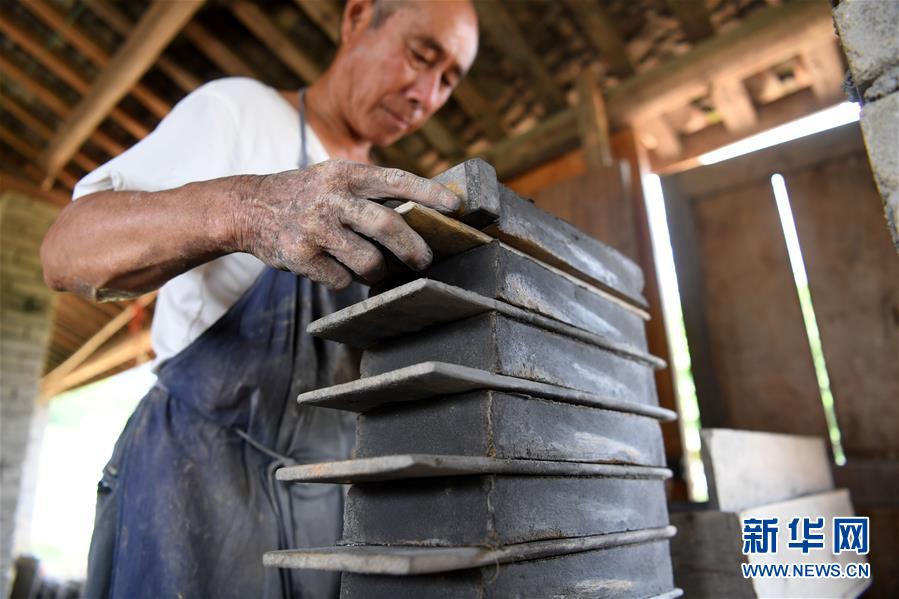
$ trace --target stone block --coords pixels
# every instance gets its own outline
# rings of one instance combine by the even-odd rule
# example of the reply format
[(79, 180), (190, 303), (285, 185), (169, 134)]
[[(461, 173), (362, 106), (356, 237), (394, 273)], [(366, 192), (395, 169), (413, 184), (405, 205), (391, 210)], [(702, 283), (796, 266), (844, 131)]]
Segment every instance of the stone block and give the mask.
[[(879, 190), (884, 201), (885, 216), (895, 246), (899, 249), (899, 92), (895, 92), (876, 101), (867, 103), (862, 107), (861, 124), (870, 164)], [(899, 3), (885, 2), (892, 5), (899, 7)]]
[[(829, 529), (834, 516), (853, 516), (853, 511), (847, 490), (836, 490), (735, 512), (703, 511), (671, 514), (671, 519), (679, 534), (673, 539), (671, 551), (676, 583), (681, 586), (689, 597), (716, 599), (720, 597), (746, 598), (767, 597), (858, 597), (871, 582), (866, 578), (833, 578), (755, 577), (747, 579), (742, 576), (741, 564), (838, 564), (843, 569), (849, 564), (863, 564), (866, 560), (864, 556), (843, 552), (835, 556), (832, 551), (832, 534)], [(742, 522), (749, 518), (778, 518), (777, 553), (742, 553)], [(804, 555), (800, 549), (788, 549), (790, 538), (789, 522), (795, 517), (825, 518), (825, 549), (813, 549)]]
[(621, 532), (666, 526), (668, 521), (663, 480), (604, 477), (549, 477), (502, 475), (487, 475), (412, 480), (352, 485), (348, 492), (345, 506), (343, 544), (441, 546), (497, 546), (535, 541)]
[(268, 551), (263, 557), (265, 567), (278, 567), (350, 572), (360, 574), (387, 574), (393, 576), (410, 576), (466, 570), (487, 566), (495, 567), (506, 564), (557, 557), (571, 554), (668, 540), (676, 533), (673, 526), (661, 528), (542, 541), (502, 546), (478, 547), (432, 547), (410, 546), (344, 545), (313, 548)]
[(480, 228), (498, 220), (500, 212), (499, 186), (493, 166), (480, 159), (472, 159), (459, 164), (436, 176), (434, 180), (442, 184), (450, 189), (463, 200), (463, 207), (459, 219), (472, 226)]
[(362, 376), (367, 377), (424, 361), (448, 362), (510, 376), (562, 386), (603, 396), (614, 400), (651, 405), (658, 405), (652, 366), (623, 357), (608, 350), (527, 324), (515, 321), (496, 313), (487, 313), (396, 339), (365, 352), (361, 364)]
[(399, 577), (393, 576), (345, 573), (342, 578), (341, 599), (504, 599), (516, 597), (567, 597), (674, 598), (682, 594), (673, 585), (667, 540), (650, 542), (575, 553), (564, 556), (499, 565), (493, 565), (450, 573)]
[(497, 182), (494, 168), (481, 160), (469, 160), (448, 170), (435, 178), (462, 197), (464, 205), (461, 220), (480, 227), (487, 225), (485, 231), (522, 251), (574, 275), (606, 288), (639, 305), (645, 306), (647, 301), (642, 297), (643, 275), (638, 266), (616, 250), (588, 236), (569, 223), (540, 209), (532, 202), (521, 197)]
[(702, 434), (702, 455), (709, 486), (710, 505), (714, 508), (728, 513), (833, 489), (831, 462), (824, 439), (817, 437), (722, 429), (703, 429)]
[(358, 412), (365, 412), (386, 405), (438, 400), (446, 396), (487, 389), (504, 391), (579, 405), (597, 407), (622, 412), (647, 416), (662, 421), (676, 421), (676, 413), (662, 407), (618, 400), (565, 387), (496, 374), (482, 370), (454, 364), (435, 362), (422, 362), (411, 366), (321, 389), (312, 390), (299, 395), (298, 400), (301, 404)]
[(643, 286), (643, 273), (637, 265), (618, 251), (585, 234), (569, 223), (540, 209), (532, 202), (518, 196), (502, 185), (500, 189), (501, 213), (499, 221), (485, 231), (521, 251), (562, 270), (606, 289), (640, 306), (647, 306), (646, 301), (641, 294)]
[(893, 0), (842, 0), (833, 10), (834, 19), (853, 79), (858, 86), (864, 88), (871, 84), (881, 73), (891, 66), (899, 64), (899, 4)]
[(429, 279), (417, 279), (333, 313), (308, 325), (307, 332), (316, 336), (340, 342), (353, 347), (368, 348), (405, 335), (492, 311), (512, 319), (592, 344), (646, 363), (659, 369), (665, 366), (663, 361), (629, 344), (614, 340), (464, 289)]
[(478, 391), (424, 402), (407, 402), (372, 410), (358, 417), (354, 457), (361, 458), (407, 453), (466, 455), (513, 459), (619, 463), (649, 466), (665, 466), (665, 458), (660, 426), (656, 420), (647, 417), (493, 391)]
[(641, 479), (645, 478), (668, 479), (672, 472), (663, 468), (637, 466), (536, 460), (519, 460), (469, 456), (417, 454), (397, 454), (394, 455), (297, 465), (284, 467), (277, 470), (275, 479), (286, 482), (360, 484), (413, 479), (459, 477), (494, 474), (499, 475), (545, 477), (604, 477)]
[(644, 324), (647, 314), (595, 287), (590, 286), (575, 278), (568, 276), (499, 242), (494, 242), (488, 245), (473, 249), (440, 262), (421, 272), (419, 276), (445, 283), (534, 312), (635, 347), (645, 351), (647, 347)]

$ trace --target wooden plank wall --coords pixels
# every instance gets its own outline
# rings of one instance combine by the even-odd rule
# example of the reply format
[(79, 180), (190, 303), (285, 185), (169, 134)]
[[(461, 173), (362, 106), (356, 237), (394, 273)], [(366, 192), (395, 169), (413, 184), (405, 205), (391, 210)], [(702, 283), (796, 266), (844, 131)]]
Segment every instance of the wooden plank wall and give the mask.
[(858, 512), (871, 518), (871, 561), (874, 581), (868, 597), (899, 597), (899, 476), (899, 261), (890, 243), (858, 125), (852, 124), (742, 157), (662, 179), (703, 425), (789, 433), (826, 435), (821, 402), (770, 183), (772, 173), (783, 174), (794, 214), (820, 333), (847, 465), (835, 469), (836, 485), (850, 488)]
[[(851, 155), (826, 161), (786, 176), (786, 182), (804, 255), (832, 390), (844, 447), (850, 457), (899, 456), (899, 259), (890, 242), (877, 192), (865, 154), (860, 151)], [(861, 150), (860, 137), (853, 145)]]
[(721, 186), (701, 189), (694, 185), (702, 169), (663, 179), (663, 189), (670, 218), (669, 223), (703, 426), (826, 436), (826, 425), (811, 355), (769, 177), (741, 182), (739, 160), (714, 169)]

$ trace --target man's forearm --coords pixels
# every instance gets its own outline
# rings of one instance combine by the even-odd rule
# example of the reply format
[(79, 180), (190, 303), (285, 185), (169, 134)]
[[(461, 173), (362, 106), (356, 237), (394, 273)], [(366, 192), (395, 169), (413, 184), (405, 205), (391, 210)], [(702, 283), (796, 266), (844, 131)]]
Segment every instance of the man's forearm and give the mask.
[(173, 190), (154, 192), (100, 192), (84, 197), (66, 207), (45, 237), (41, 252), (45, 280), (51, 288), (101, 300), (128, 298), (157, 288), (170, 279), (198, 265), (232, 252), (249, 252), (267, 265), (299, 274), (332, 288), (342, 288), (352, 283), (353, 276), (374, 284), (384, 273), (383, 257), (372, 241), (377, 242), (415, 270), (425, 268), (433, 257), (425, 241), (394, 211), (380, 205), (377, 201), (392, 198), (414, 201), (446, 213), (457, 210), (461, 201), (453, 192), (439, 184), (405, 172), (338, 160), (325, 162), (303, 169), (265, 175), (242, 175), (189, 184)]
[(239, 249), (238, 218), (241, 190), (252, 184), (253, 176), (235, 176), (184, 185), (175, 189), (157, 192), (111, 191), (98, 192), (81, 198), (66, 207), (46, 235), (41, 251), (45, 280), (50, 287), (59, 291), (70, 291), (95, 300), (112, 300), (135, 296), (156, 289), (172, 278), (198, 265)]

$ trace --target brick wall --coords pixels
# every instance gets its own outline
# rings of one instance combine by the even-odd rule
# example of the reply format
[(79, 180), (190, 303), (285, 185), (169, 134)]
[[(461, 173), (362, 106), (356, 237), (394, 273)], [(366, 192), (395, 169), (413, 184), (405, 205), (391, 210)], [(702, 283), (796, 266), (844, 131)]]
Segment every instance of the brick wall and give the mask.
[(0, 592), (6, 597), (17, 506), (22, 482), (22, 466), (31, 433), (31, 422), (54, 310), (54, 294), (43, 283), (39, 254), (40, 243), (46, 230), (55, 217), (57, 209), (16, 192), (5, 191), (0, 194)]

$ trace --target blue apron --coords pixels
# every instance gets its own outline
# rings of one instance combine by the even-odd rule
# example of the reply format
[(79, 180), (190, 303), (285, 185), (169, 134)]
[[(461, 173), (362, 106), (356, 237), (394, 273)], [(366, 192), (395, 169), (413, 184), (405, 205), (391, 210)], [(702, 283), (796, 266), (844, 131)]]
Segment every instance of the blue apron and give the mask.
[(283, 597), (321, 598), (338, 596), (339, 574), (326, 572), (264, 569), (260, 558), (267, 550), (334, 545), (341, 535), (343, 498), (340, 485), (285, 485), (274, 480), (274, 471), (283, 465), (346, 459), (354, 442), (354, 417), (336, 410), (301, 408), (294, 399), (301, 392), (358, 378), (358, 354), (344, 346), (311, 337), (304, 331), (309, 322), (364, 298), (365, 288), (357, 284), (337, 293), (290, 273), (268, 268), (236, 304), (189, 347), (162, 365), (157, 384), (139, 404), (119, 440), (99, 486), (95, 531), (90, 548), (86, 597), (156, 598)]
[[(339, 573), (262, 568), (262, 555), (267, 550), (334, 545), (342, 533), (343, 489), (334, 485), (286, 485), (275, 481), (274, 471), (285, 465), (346, 459), (354, 443), (354, 416), (338, 411), (300, 407), (295, 400), (298, 393), (357, 379), (360, 354), (339, 344), (312, 338), (305, 328), (312, 321), (366, 298), (366, 288), (356, 283), (338, 293), (288, 272), (267, 268), (250, 288), (215, 325), (161, 367), (156, 385), (139, 404), (120, 437), (98, 487), (97, 512), (89, 556), (85, 596), (89, 598), (300, 598), (309, 599), (336, 597), (339, 591)], [(304, 89), (299, 90), (300, 168), (308, 166)]]

